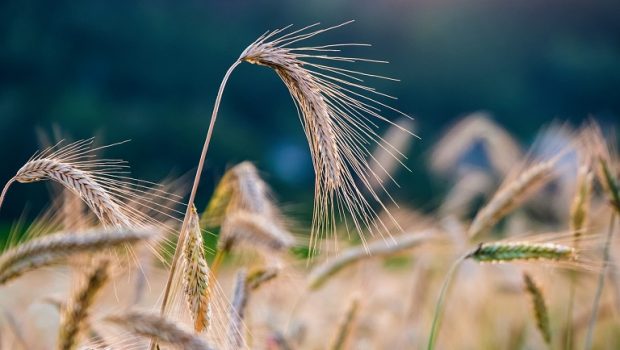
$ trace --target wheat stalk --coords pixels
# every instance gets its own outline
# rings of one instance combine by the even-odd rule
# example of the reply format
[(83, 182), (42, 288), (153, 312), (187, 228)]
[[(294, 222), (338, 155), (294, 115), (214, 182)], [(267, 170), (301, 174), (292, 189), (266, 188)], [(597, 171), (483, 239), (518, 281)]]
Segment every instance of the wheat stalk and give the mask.
[(106, 316), (106, 321), (113, 323), (121, 327), (126, 331), (142, 336), (150, 338), (158, 342), (170, 345), (171, 347), (188, 350), (209, 350), (214, 349), (198, 336), (186, 330), (181, 326), (160, 316), (139, 312), (131, 312), (120, 315)]
[(359, 299), (355, 296), (350, 303), (344, 317), (338, 327), (334, 338), (328, 349), (335, 350), (343, 350), (347, 348), (347, 344), (355, 324), (356, 319), (359, 311)]
[(247, 274), (245, 270), (240, 270), (237, 274), (235, 280), (235, 285), (231, 304), (229, 320), (228, 337), (230, 340), (231, 346), (235, 349), (241, 349), (244, 343), (243, 337), (244, 329), (243, 321), (248, 300), (248, 287), (246, 283)]
[(183, 280), (184, 290), (191, 316), (194, 322), (194, 330), (197, 332), (206, 331), (209, 325), (211, 316), (210, 291), (209, 285), (210, 281), (210, 272), (205, 258), (202, 233), (199, 224), (199, 218), (195, 208), (193, 208), (189, 226), (190, 231), (184, 244), (183, 255), (184, 259)]
[(87, 276), (86, 283), (82, 286), (74, 293), (66, 304), (62, 311), (59, 332), (58, 349), (67, 350), (75, 349), (77, 345), (80, 331), (83, 329), (88, 318), (89, 310), (98, 292), (108, 280), (108, 272), (109, 260), (101, 260)]
[(529, 167), (516, 178), (502, 187), (482, 209), (478, 211), (468, 230), (469, 237), (473, 238), (494, 226), (499, 220), (521, 204), (535, 191), (547, 182), (552, 176), (557, 157), (550, 160), (541, 162)]
[(524, 272), (523, 277), (526, 288), (526, 290), (531, 297), (536, 324), (545, 342), (550, 345), (551, 343), (551, 331), (548, 310), (542, 292), (530, 275)]
[(49, 235), (26, 242), (3, 253), (0, 257), (0, 286), (30, 270), (55, 263), (64, 258), (85, 252), (98, 251), (103, 249), (137, 242), (149, 238), (151, 233), (144, 231), (121, 230), (123, 231), (95, 231), (83, 233), (79, 235), (72, 233), (60, 233)]
[[(161, 309), (162, 316), (166, 312), (172, 285), (185, 235), (191, 212), (190, 207), (194, 202), (224, 90), (229, 77), (238, 65), (245, 61), (260, 64), (268, 63), (275, 68), (289, 89), (301, 112), (303, 126), (310, 145), (316, 177), (312, 236), (315, 246), (322, 232), (335, 232), (335, 212), (349, 211), (357, 231), (362, 232), (362, 227), (373, 228), (385, 227), (382, 222), (376, 223), (377, 215), (363, 195), (354, 180), (354, 173), (360, 180), (378, 205), (385, 207), (370, 183), (370, 178), (377, 178), (365, 158), (369, 155), (366, 144), (370, 138), (383, 148), (390, 149), (390, 145), (383, 141), (374, 129), (373, 119), (390, 123), (380, 112), (382, 107), (406, 115), (367, 95), (384, 95), (369, 87), (359, 84), (359, 76), (380, 77), (368, 74), (311, 62), (307, 59), (348, 62), (373, 61), (361, 59), (325, 55), (342, 45), (329, 45), (301, 48), (287, 48), (287, 46), (340, 26), (304, 33), (311, 26), (282, 35), (284, 29), (268, 32), (248, 46), (226, 72), (220, 84), (190, 194), (186, 211), (165, 289)], [(325, 73), (313, 71), (308, 68), (312, 67)], [(275, 66), (282, 63), (287, 65)]]
[(382, 257), (392, 255), (417, 246), (422, 243), (426, 242), (434, 236), (434, 231), (411, 234), (405, 234), (393, 237), (392, 241), (385, 241), (381, 240), (369, 243), (365, 246), (358, 246), (343, 251), (335, 257), (314, 268), (309, 275), (307, 284), (310, 289), (318, 289), (333, 276), (344, 268), (362, 260), (374, 257)]
[(577, 259), (577, 253), (574, 247), (551, 243), (535, 243), (524, 241), (520, 242), (504, 242), (482, 243), (472, 252), (466, 256), (479, 262), (489, 262), (500, 263), (518, 261), (538, 260), (561, 261), (573, 261)]

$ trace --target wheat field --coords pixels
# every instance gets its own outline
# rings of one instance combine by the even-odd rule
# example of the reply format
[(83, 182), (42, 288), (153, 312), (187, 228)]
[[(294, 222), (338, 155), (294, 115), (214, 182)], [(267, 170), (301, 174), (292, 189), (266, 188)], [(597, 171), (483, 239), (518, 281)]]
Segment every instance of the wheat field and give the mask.
[[(332, 26), (287, 27), (266, 32), (245, 48), (223, 77), (193, 180), (170, 178), (157, 183), (129, 177), (127, 161), (103, 158), (108, 147), (122, 150), (123, 144), (101, 145), (97, 139), (44, 143), (5, 183), (0, 199), (0, 209), (13, 205), (12, 188), (43, 180), (51, 185), (49, 208), (32, 222), (16, 227), (0, 255), (0, 349), (489, 349), (620, 349), (620, 299), (619, 246), (615, 236), (620, 209), (620, 164), (612, 131), (593, 120), (578, 126), (558, 122), (541, 127), (537, 140), (525, 146), (483, 112), (470, 114), (448, 129), (433, 147), (426, 162), (417, 165), (448, 184), (449, 191), (435, 199), (437, 209), (430, 211), (392, 200), (393, 172), (404, 165), (406, 147), (424, 137), (413, 132), (410, 116), (390, 106), (391, 96), (372, 87), (373, 80), (397, 80), (357, 69), (363, 63), (384, 63), (376, 60), (347, 56), (347, 49), (366, 44), (333, 44), (321, 38), (350, 22)], [(204, 208), (195, 206), (198, 190), (226, 84), (238, 66), (247, 63), (272, 70), (286, 87), (298, 112), (311, 154), (315, 179), (313, 213), (306, 226), (288, 215), (256, 164), (247, 161), (232, 165), (220, 179)], [(484, 150), (485, 166), (468, 163), (467, 153), (474, 148)]]

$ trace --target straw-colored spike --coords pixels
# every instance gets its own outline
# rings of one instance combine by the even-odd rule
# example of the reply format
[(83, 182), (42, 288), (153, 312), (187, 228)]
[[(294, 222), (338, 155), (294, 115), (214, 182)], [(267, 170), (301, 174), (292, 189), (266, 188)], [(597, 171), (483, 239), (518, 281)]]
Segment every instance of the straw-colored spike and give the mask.
[(199, 224), (199, 218), (195, 208), (192, 209), (186, 240), (184, 244), (183, 255), (184, 260), (183, 277), (184, 290), (191, 316), (194, 322), (194, 331), (199, 332), (206, 331), (209, 326), (211, 315), (210, 292), (209, 284), (210, 282), (210, 271), (205, 258), (202, 233)]
[(470, 226), (468, 232), (469, 238), (474, 238), (494, 226), (502, 218), (520, 205), (534, 192), (545, 184), (552, 177), (555, 164), (559, 158), (554, 158), (550, 160), (537, 163), (529, 167), (516, 178), (508, 183), (500, 189), (482, 209), (478, 212)]
[(572, 247), (558, 244), (550, 243), (514, 242), (496, 242), (492, 243), (481, 243), (476, 250), (466, 256), (480, 262), (493, 262), (498, 263), (518, 261), (539, 260), (562, 261), (573, 261), (577, 259), (577, 255), (576, 250)]
[(78, 289), (75, 292), (66, 304), (62, 311), (59, 330), (58, 347), (59, 350), (69, 350), (76, 349), (79, 341), (80, 332), (85, 328), (84, 326), (88, 319), (89, 314), (89, 310), (99, 290), (104, 286), (108, 279), (108, 274), (109, 260), (102, 260), (97, 263), (92, 271), (88, 273), (85, 284)]
[(101, 250), (133, 243), (147, 239), (152, 236), (150, 232), (144, 231), (123, 230), (121, 231), (95, 231), (77, 234), (71, 233), (59, 233), (45, 236), (26, 242), (3, 253), (0, 257), (0, 286), (30, 270), (55, 263), (64, 258), (81, 253)]
[(523, 277), (526, 288), (526, 290), (531, 297), (534, 314), (536, 320), (536, 324), (546, 344), (551, 344), (551, 331), (548, 311), (543, 294), (538, 286), (529, 274), (524, 273)]
[(171, 321), (159, 316), (140, 312), (130, 312), (125, 314), (109, 316), (105, 320), (120, 327), (125, 331), (141, 336), (150, 338), (160, 343), (168, 345), (173, 348), (188, 350), (209, 350), (214, 349), (201, 338), (190, 331), (186, 330), (181, 326)]

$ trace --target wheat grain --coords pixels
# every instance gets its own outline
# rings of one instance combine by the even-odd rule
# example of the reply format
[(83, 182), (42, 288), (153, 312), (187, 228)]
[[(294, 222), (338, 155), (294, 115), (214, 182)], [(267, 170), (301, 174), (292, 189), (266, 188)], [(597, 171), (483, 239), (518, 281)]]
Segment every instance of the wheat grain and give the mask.
[(183, 250), (184, 263), (183, 276), (184, 291), (187, 301), (191, 316), (194, 322), (194, 330), (197, 332), (206, 331), (209, 325), (211, 316), (210, 291), (209, 285), (210, 281), (210, 272), (205, 258), (202, 233), (199, 224), (199, 218), (195, 208), (193, 207), (188, 229), (190, 230), (187, 235)]
[(49, 235), (26, 242), (3, 253), (0, 257), (0, 286), (30, 270), (55, 263), (64, 258), (89, 251), (98, 251), (103, 249), (137, 242), (151, 237), (151, 233), (144, 231), (123, 230), (121, 231), (93, 231), (77, 235), (73, 233), (60, 233)]
[(337, 256), (314, 268), (309, 275), (307, 284), (310, 289), (315, 289), (319, 288), (333, 276), (343, 269), (357, 262), (368, 258), (389, 256), (417, 246), (422, 243), (426, 242), (434, 236), (434, 231), (411, 234), (405, 234), (393, 237), (393, 241), (385, 241), (381, 240), (369, 243), (366, 247), (362, 246), (357, 246), (341, 252)]
[(489, 202), (478, 212), (470, 226), (468, 232), (469, 237), (473, 238), (491, 228), (502, 218), (526, 200), (530, 194), (537, 190), (549, 180), (553, 173), (555, 164), (558, 158), (553, 158), (551, 160), (540, 162), (528, 168), (516, 178), (508, 183), (495, 193)]
[(507, 242), (481, 243), (478, 248), (466, 256), (480, 262), (494, 262), (499, 263), (517, 261), (538, 260), (561, 261), (573, 261), (577, 259), (577, 254), (575, 249), (571, 247), (563, 245), (551, 243), (535, 243), (522, 241), (524, 242)]
[(106, 317), (106, 321), (113, 323), (121, 327), (126, 331), (142, 336), (147, 337), (175, 348), (190, 350), (209, 350), (214, 349), (198, 336), (191, 333), (175, 323), (160, 316), (135, 311), (119, 315), (110, 316)]
[(546, 344), (551, 344), (551, 331), (548, 310), (542, 292), (530, 275), (524, 272), (523, 277), (526, 289), (532, 300), (534, 314), (537, 326)]
[(79, 339), (79, 335), (85, 324), (88, 318), (89, 310), (98, 292), (108, 280), (108, 271), (109, 261), (102, 260), (96, 264), (94, 269), (88, 273), (86, 283), (82, 286), (74, 293), (66, 304), (62, 311), (59, 332), (58, 344), (57, 348), (64, 350), (76, 349)]
[(372, 231), (385, 229), (382, 222), (375, 222), (378, 218), (376, 213), (355, 182), (355, 178), (359, 178), (373, 200), (381, 207), (386, 208), (374, 190), (371, 180), (382, 180), (368, 163), (367, 158), (372, 156), (366, 147), (370, 139), (400, 161), (399, 151), (379, 136), (373, 128), (375, 124), (371, 119), (391, 123), (381, 113), (381, 107), (404, 114), (372, 98), (369, 94), (387, 96), (361, 83), (359, 76), (377, 76), (314, 62), (313, 60), (321, 60), (345, 62), (373, 61), (348, 57), (331, 56), (325, 53), (336, 51), (339, 45), (291, 48), (292, 44), (318, 35), (339, 26), (307, 32), (308, 27), (282, 35), (286, 28), (266, 33), (246, 48), (239, 60), (272, 68), (276, 72), (288, 89), (296, 105), (309, 145), (316, 177), (315, 184), (315, 208), (313, 218), (311, 246), (316, 249), (316, 239), (325, 233), (333, 234), (335, 230), (335, 214), (348, 211), (356, 229), (361, 234), (363, 226)]

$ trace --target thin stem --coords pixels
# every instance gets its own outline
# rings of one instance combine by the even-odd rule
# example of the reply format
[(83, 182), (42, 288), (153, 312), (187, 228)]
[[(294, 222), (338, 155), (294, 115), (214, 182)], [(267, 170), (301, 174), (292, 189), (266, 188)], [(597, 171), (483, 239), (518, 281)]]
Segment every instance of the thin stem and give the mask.
[(600, 301), (604, 285), (606, 275), (607, 267), (609, 264), (611, 252), (610, 250), (611, 242), (613, 236), (615, 219), (615, 212), (612, 211), (608, 232), (603, 253), (603, 265), (599, 277), (597, 288), (593, 305), (592, 312), (584, 347), (585, 350), (590, 350), (592, 347), (594, 328), (598, 315)]
[(567, 316), (564, 337), (564, 349), (569, 350), (573, 348), (573, 312), (576, 288), (576, 276), (572, 270), (570, 276), (569, 297), (567, 309)]
[[(221, 100), (225, 86), (232, 72), (242, 61), (238, 60), (229, 67), (222, 81), (218, 91), (213, 110), (209, 126), (198, 164), (192, 188), (188, 202), (186, 211), (175, 250), (171, 267), (167, 280), (160, 312), (162, 316), (165, 314), (169, 299), (173, 279), (186, 235), (186, 230), (191, 214), (191, 209), (193, 205), (203, 169), (206, 156), (211, 139)], [(155, 348), (153, 342), (151, 348)]]
[(9, 188), (14, 181), (15, 183), (15, 178), (11, 178), (5, 185), (0, 195), (0, 208), (1, 208), (6, 194)]
[(435, 308), (427, 350), (433, 350), (435, 346), (437, 336), (439, 331), (441, 320), (441, 316), (443, 312), (443, 308), (448, 289), (452, 280), (453, 276), (460, 264), (471, 254), (467, 254), (455, 261), (448, 272), (442, 286), (438, 299), (436, 303)]

